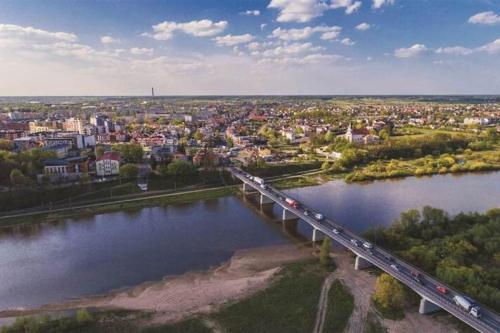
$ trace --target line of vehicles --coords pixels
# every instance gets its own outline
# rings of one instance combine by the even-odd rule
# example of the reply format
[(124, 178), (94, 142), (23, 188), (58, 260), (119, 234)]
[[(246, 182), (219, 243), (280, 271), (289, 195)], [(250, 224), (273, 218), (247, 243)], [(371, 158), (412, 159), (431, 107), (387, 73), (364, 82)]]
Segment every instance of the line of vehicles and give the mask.
[[(332, 233), (339, 236), (345, 233), (343, 229), (337, 226), (333, 226), (330, 222), (326, 220), (323, 214), (316, 212), (300, 203), (300, 202), (292, 198), (284, 196), (279, 192), (274, 190), (266, 184), (264, 179), (244, 173), (245, 177), (259, 185), (263, 189), (269, 191), (283, 201), (289, 206), (302, 211), (304, 215), (312, 218), (324, 225), (325, 221), (331, 229)], [(471, 299), (467, 297), (459, 295), (456, 295), (451, 298), (455, 304), (476, 318), (481, 318), (482, 314), (479, 306)], [(376, 256), (376, 254), (374, 245), (366, 241), (362, 242), (354, 238), (350, 238), (350, 243), (357, 247), (364, 249), (368, 253), (373, 256)], [(383, 259), (389, 264), (392, 269), (403, 274), (403, 268), (398, 264), (394, 258), (388, 255), (383, 255)], [(411, 278), (417, 283), (423, 286), (426, 285), (426, 281), (423, 275), (417, 271), (411, 270), (410, 273)], [(449, 295), (449, 291), (445, 286), (437, 285), (433, 288), (440, 294), (445, 295)]]

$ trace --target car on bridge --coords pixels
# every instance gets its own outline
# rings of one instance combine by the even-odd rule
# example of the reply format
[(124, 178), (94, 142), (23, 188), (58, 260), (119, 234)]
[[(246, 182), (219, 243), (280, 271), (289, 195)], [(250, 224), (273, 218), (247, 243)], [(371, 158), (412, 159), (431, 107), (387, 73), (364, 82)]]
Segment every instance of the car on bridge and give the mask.
[(368, 250), (370, 249), (373, 250), (373, 248), (374, 248), (372, 244), (368, 242), (364, 242), (363, 245), (364, 248)]
[(341, 229), (343, 228), (334, 228), (333, 227), (332, 232), (337, 235), (341, 234), (343, 230)]
[(411, 272), (412, 279), (422, 285), (424, 285), (424, 282), (422, 274), (418, 272), (414, 271)]
[(441, 286), (436, 286), (436, 290), (440, 293), (443, 294), (447, 294), (448, 292), (448, 291), (445, 287)]
[(323, 214), (317, 213), (316, 214), (315, 212), (314, 217), (317, 221), (321, 221), (325, 219), (323, 218), (325, 218)]
[(396, 271), (398, 271), (399, 273), (400, 269), (399, 265), (398, 265), (394, 263), (389, 266)]
[(361, 243), (359, 241), (355, 239), (352, 239), (350, 240), (352, 244), (358, 247), (361, 247)]

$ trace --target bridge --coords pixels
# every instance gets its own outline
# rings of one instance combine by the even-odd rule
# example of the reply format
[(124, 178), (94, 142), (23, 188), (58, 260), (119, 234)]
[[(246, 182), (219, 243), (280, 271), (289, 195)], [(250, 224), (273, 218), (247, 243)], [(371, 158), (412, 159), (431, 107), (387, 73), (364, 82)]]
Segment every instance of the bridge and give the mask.
[(455, 303), (453, 296), (464, 296), (460, 292), (455, 290), (415, 267), (398, 258), (389, 252), (379, 247), (375, 247), (359, 236), (336, 223), (324, 217), (320, 213), (267, 184), (235, 167), (230, 167), (229, 170), (233, 176), (243, 182), (243, 193), (251, 192), (260, 195), (259, 202), (262, 205), (278, 204), (282, 209), (282, 222), (299, 219), (309, 224), (313, 229), (312, 241), (316, 241), (320, 233), (336, 241), (356, 255), (355, 266), (357, 270), (375, 266), (397, 279), (421, 296), (419, 310), (420, 314), (427, 314), (443, 309), (457, 318), (480, 332), (487, 333), (500, 333), (500, 316), (492, 310), (486, 308), (475, 302), (473, 305), (481, 307), (481, 316), (477, 318)]

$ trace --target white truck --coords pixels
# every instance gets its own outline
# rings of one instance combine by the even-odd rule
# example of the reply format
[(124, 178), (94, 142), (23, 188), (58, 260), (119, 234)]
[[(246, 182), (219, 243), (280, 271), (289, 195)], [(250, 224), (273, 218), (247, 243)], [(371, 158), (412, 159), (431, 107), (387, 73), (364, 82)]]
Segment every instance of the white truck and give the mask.
[(457, 295), (453, 297), (454, 302), (472, 315), (477, 318), (480, 318), (481, 316), (480, 308), (474, 305), (474, 303), (468, 299), (462, 296)]
[(253, 176), (253, 181), (260, 185), (264, 185), (265, 183), (264, 179), (255, 176), (254, 178)]

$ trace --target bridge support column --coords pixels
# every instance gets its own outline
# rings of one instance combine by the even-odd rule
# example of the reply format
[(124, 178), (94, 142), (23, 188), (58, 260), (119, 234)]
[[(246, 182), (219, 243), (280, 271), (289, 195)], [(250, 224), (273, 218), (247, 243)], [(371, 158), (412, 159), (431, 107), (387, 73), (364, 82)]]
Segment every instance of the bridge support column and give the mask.
[(373, 266), (373, 264), (367, 260), (359, 256), (356, 256), (355, 265), (355, 270), (360, 270), (368, 268)]
[(268, 204), (274, 204), (274, 201), (270, 198), (262, 194), (260, 196), (260, 203), (261, 205)]
[(284, 208), (283, 211), (282, 215), (282, 219), (283, 221), (290, 220), (298, 219), (298, 217), (290, 211)]
[(315, 243), (321, 239), (318, 239), (318, 236), (321, 235), (321, 231), (319, 229), (313, 228), (312, 241), (314, 243)]
[(441, 310), (441, 308), (435, 304), (428, 300), (424, 298), (422, 298), (420, 302), (419, 309), (419, 313), (422, 314), (427, 314), (435, 312)]

